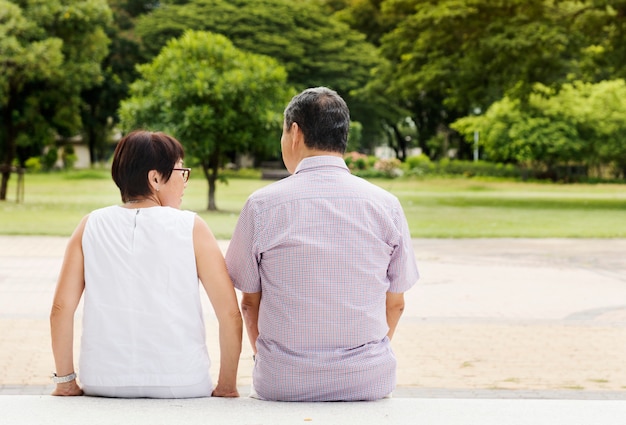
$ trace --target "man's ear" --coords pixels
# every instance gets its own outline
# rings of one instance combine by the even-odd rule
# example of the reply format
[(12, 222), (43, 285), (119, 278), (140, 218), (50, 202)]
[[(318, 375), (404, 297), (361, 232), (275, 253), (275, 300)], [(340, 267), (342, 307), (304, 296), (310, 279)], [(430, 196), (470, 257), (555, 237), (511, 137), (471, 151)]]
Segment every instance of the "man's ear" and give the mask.
[(294, 122), (291, 126), (292, 138), (291, 143), (292, 141), (292, 148), (295, 149), (299, 147), (300, 146), (304, 145), (304, 136), (302, 130), (296, 122)]
[(159, 191), (160, 174), (155, 170), (150, 170), (148, 173), (148, 181), (150, 185), (155, 191)]

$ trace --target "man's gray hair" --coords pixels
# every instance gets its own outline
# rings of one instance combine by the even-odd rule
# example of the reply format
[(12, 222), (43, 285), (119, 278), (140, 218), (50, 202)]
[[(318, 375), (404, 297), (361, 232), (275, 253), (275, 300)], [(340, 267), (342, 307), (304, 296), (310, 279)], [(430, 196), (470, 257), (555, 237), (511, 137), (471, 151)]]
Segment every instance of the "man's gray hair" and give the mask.
[(344, 153), (346, 149), (350, 122), (350, 114), (346, 102), (334, 91), (325, 87), (308, 88), (292, 98), (285, 110), (284, 115), (286, 128), (289, 129), (295, 121), (303, 132), (305, 145), (310, 148), (333, 152)]

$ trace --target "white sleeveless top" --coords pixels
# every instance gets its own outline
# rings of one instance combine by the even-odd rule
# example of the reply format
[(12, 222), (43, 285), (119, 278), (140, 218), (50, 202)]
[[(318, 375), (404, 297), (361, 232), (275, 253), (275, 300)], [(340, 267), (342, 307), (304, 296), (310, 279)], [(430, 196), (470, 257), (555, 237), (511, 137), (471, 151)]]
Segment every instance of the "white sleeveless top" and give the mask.
[(83, 325), (79, 370), (81, 383), (93, 386), (184, 386), (196, 384), (208, 378), (210, 362), (207, 350), (193, 242), (194, 213), (167, 207), (128, 209), (117, 205), (93, 211), (87, 220), (82, 240), (85, 283)]

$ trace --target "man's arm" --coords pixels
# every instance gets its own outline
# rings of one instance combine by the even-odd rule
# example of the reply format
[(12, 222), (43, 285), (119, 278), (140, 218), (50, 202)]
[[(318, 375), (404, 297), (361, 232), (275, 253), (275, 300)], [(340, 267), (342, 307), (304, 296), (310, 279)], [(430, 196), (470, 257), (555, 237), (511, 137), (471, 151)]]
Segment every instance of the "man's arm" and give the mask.
[(259, 335), (258, 326), (259, 309), (262, 292), (252, 293), (246, 293), (244, 292), (242, 297), (241, 306), (242, 313), (251, 346), (255, 355), (257, 351), (256, 346), (256, 341)]
[(386, 297), (386, 313), (387, 321), (389, 329), (387, 336), (391, 340), (404, 309), (405, 304), (404, 299), (404, 293), (397, 293), (387, 292)]

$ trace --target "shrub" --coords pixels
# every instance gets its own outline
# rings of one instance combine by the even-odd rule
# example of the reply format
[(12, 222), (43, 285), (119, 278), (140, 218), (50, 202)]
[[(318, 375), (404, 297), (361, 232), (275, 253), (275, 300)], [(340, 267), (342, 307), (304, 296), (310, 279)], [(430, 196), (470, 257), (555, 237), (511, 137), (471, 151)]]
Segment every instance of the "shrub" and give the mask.
[[(234, 178), (255, 179), (260, 179), (262, 174), (260, 170), (251, 168), (228, 169), (226, 168), (220, 170), (220, 176), (227, 178)], [(200, 175), (202, 175), (202, 171), (198, 169)]]
[(427, 174), (432, 174), (436, 166), (430, 159), (429, 157), (423, 154), (407, 157), (403, 165), (406, 175), (411, 176), (421, 176)]
[(393, 178), (402, 176), (403, 172), (401, 168), (401, 162), (396, 158), (392, 158), (390, 159), (381, 159), (377, 161), (374, 165), (374, 169), (381, 172), (385, 177)]
[(42, 157), (42, 163), (43, 169), (48, 171), (49, 170), (53, 169), (58, 158), (58, 151), (56, 147), (51, 146), (47, 151)]
[(110, 170), (105, 169), (86, 169), (82, 170), (74, 170), (63, 173), (63, 177), (68, 180), (96, 180), (94, 179), (103, 180), (107, 180), (111, 178)]
[(62, 154), (63, 168), (67, 170), (73, 169), (74, 165), (78, 159), (77, 155), (75, 153), (74, 147), (71, 145), (66, 145), (63, 149)]
[(438, 167), (438, 174), (451, 175), (462, 175), (467, 177), (480, 176), (500, 177), (509, 178), (518, 178), (522, 177), (521, 169), (514, 165), (510, 164), (494, 163), (482, 161), (465, 161), (444, 159), (439, 162)]
[(408, 169), (421, 168), (428, 168), (432, 162), (429, 157), (423, 154), (419, 154), (421, 155), (411, 156), (407, 157), (405, 161), (405, 165)]
[(25, 162), (26, 169), (30, 172), (37, 172), (41, 171), (42, 167), (41, 160), (39, 157), (30, 157), (32, 158), (28, 158)]
[(344, 160), (346, 164), (350, 170), (366, 170), (368, 163), (368, 158), (366, 155), (353, 151), (352, 152), (348, 152), (344, 154)]

